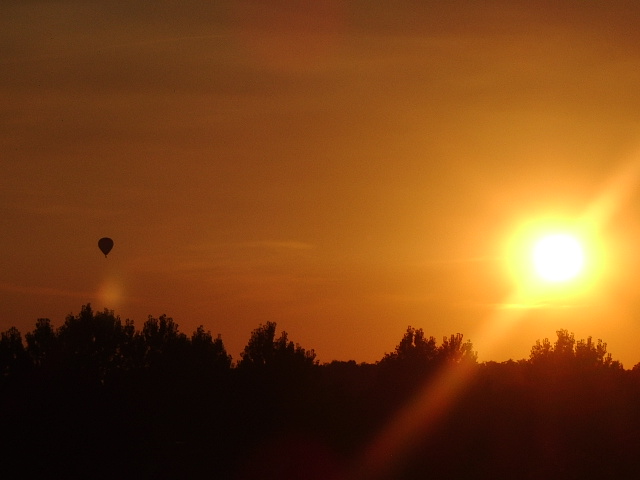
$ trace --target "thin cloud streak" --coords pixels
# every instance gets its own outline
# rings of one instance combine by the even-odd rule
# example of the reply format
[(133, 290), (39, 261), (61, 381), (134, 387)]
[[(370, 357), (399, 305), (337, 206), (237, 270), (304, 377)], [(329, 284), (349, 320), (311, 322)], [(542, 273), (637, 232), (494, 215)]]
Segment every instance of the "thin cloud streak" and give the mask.
[(508, 310), (522, 310), (545, 309), (564, 309), (583, 308), (589, 306), (584, 304), (555, 304), (551, 302), (542, 302), (538, 303), (511, 303), (495, 304), (494, 306), (499, 309)]
[(95, 292), (72, 290), (68, 290), (50, 287), (38, 287), (18, 285), (4, 282), (0, 283), (0, 291), (8, 293), (15, 293), (29, 295), (39, 295), (59, 297), (77, 298), (84, 300), (91, 297), (95, 297), (99, 294)]
[(475, 257), (463, 257), (447, 259), (429, 260), (424, 263), (425, 266), (434, 265), (459, 264), (462, 263), (471, 263), (492, 262), (501, 260), (501, 257), (483, 256), (479, 256)]
[(285, 250), (310, 250), (316, 247), (312, 244), (298, 241), (254, 241), (250, 242), (245, 242), (240, 244), (240, 246), (274, 249)]

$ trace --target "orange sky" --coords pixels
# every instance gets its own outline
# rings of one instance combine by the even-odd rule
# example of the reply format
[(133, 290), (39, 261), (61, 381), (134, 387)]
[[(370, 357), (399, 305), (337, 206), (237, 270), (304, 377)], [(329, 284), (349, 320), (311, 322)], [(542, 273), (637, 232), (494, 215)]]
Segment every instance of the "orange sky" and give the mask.
[[(320, 360), (376, 361), (396, 346), (408, 324), (438, 338), (459, 331), (474, 342), (481, 361), (527, 358), (535, 339), (554, 336), (559, 327), (607, 341), (611, 352), (629, 368), (640, 361), (640, 298), (637, 286), (640, 200), (634, 167), (640, 160), (640, 4), (634, 1), (498, 1), (478, 2), (400, 1), (384, 6), (377, 2), (260, 2), (106, 2), (102, 1), (2, 2), (0, 15), (0, 331), (15, 325), (25, 334), (43, 316), (58, 326), (85, 303), (108, 308), (142, 326), (148, 315), (169, 314), (188, 335), (200, 324), (221, 337), (235, 360), (258, 324), (273, 320), (304, 348), (314, 348)], [(506, 246), (521, 224), (548, 217), (589, 222), (604, 250), (604, 267), (587, 295), (558, 295), (531, 308), (513, 301), (517, 281), (508, 273)], [(112, 236), (116, 245), (106, 261), (97, 248), (98, 238)]]

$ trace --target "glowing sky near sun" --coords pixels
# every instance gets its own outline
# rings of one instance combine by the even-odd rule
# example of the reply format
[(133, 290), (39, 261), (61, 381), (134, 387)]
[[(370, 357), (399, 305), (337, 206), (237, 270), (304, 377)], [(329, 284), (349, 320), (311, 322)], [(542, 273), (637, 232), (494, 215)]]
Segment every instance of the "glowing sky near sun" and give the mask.
[[(25, 333), (43, 316), (57, 325), (89, 301), (95, 309), (111, 308), (140, 327), (148, 315), (168, 314), (189, 334), (200, 324), (221, 336), (235, 360), (257, 324), (273, 320), (304, 348), (315, 348), (320, 360), (376, 361), (394, 348), (409, 324), (439, 338), (459, 331), (474, 342), (481, 361), (526, 358), (536, 338), (553, 337), (560, 328), (606, 340), (613, 355), (629, 368), (639, 362), (640, 306), (637, 285), (640, 204), (637, 190), (640, 138), (640, 6), (635, 2), (400, 1), (385, 5), (368, 2), (167, 2), (2, 2), (0, 16), (0, 331), (15, 325)], [(537, 228), (578, 229), (584, 240), (584, 273), (572, 289), (554, 290), (524, 275), (522, 252)], [(515, 310), (519, 316), (498, 343), (492, 320)], [(104, 235), (116, 244), (106, 260), (95, 244)]]

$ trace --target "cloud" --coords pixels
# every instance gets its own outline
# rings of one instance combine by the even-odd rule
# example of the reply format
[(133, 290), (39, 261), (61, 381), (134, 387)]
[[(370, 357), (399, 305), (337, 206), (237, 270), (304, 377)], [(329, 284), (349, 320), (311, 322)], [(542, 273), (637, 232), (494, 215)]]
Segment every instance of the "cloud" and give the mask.
[(502, 303), (494, 305), (499, 309), (508, 310), (520, 310), (543, 309), (568, 309), (585, 307), (587, 305), (581, 304), (558, 304), (550, 302), (537, 302), (535, 303)]
[(284, 250), (309, 250), (316, 247), (312, 244), (293, 240), (277, 241), (257, 241), (245, 242), (240, 245), (253, 248), (262, 248)]
[(463, 257), (443, 259), (437, 259), (427, 260), (424, 265), (439, 265), (456, 264), (471, 263), (492, 262), (500, 260), (500, 257), (482, 256), (476, 256), (472, 257)]
[(37, 205), (20, 204), (16, 202), (15, 206), (13, 206), (14, 210), (21, 211), (30, 214), (48, 217), (55, 216), (61, 216), (75, 218), (100, 218), (111, 217), (128, 213), (126, 209), (122, 208), (115, 208), (97, 207), (89, 205), (53, 203), (44, 203)]
[(10, 293), (14, 293), (30, 295), (40, 295), (58, 297), (78, 298), (85, 300), (88, 298), (96, 296), (96, 293), (72, 290), (68, 290), (50, 287), (30, 286), (17, 285), (5, 282), (0, 282), (0, 291)]

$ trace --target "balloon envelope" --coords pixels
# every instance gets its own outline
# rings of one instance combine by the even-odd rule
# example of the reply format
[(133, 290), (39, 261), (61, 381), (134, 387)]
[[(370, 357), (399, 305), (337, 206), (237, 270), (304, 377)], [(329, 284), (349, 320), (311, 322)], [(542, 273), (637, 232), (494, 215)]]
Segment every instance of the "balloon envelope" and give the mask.
[(106, 257), (113, 247), (114, 243), (112, 239), (107, 237), (103, 237), (105, 238), (101, 238), (98, 242), (98, 246), (99, 248), (105, 256)]

